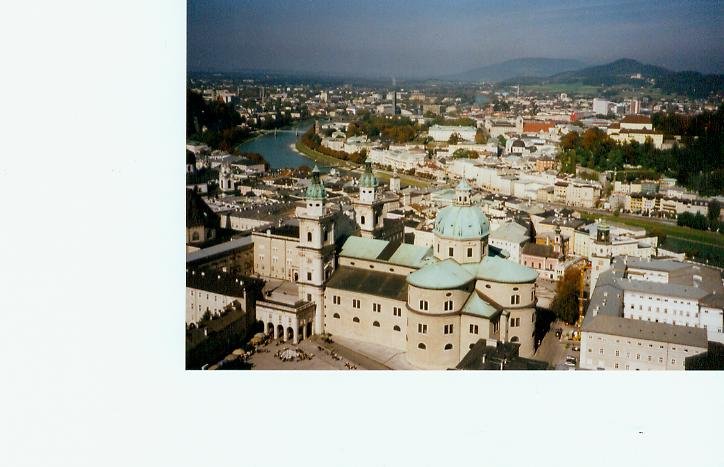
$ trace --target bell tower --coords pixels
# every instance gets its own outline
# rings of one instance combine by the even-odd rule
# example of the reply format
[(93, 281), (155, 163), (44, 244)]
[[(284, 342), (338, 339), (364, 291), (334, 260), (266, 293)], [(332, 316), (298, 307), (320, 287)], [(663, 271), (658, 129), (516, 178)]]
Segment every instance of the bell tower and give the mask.
[(593, 293), (599, 274), (610, 268), (612, 256), (612, 245), (610, 239), (610, 229), (605, 220), (600, 220), (597, 226), (596, 239), (592, 245), (590, 258), (591, 262), (591, 274), (590, 293)]
[(326, 191), (320, 179), (320, 170), (315, 166), (312, 172), (312, 178), (305, 194), (305, 208), (298, 213), (299, 225), (299, 267), (298, 290), (300, 300), (313, 301), (316, 305), (314, 323), (314, 334), (321, 334), (324, 330), (324, 285), (335, 269), (334, 220), (333, 214), (326, 205)]
[(357, 200), (353, 202), (357, 224), (359, 225), (361, 236), (367, 238), (377, 238), (377, 234), (383, 225), (383, 204), (377, 197), (377, 189), (379, 184), (372, 170), (372, 161), (368, 158), (365, 162), (365, 169), (359, 180), (359, 195)]

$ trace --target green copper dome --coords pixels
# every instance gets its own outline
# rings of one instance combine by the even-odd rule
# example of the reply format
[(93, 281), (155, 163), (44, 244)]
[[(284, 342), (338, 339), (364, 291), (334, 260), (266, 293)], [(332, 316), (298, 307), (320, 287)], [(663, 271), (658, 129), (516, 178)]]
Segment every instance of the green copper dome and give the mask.
[(312, 171), (312, 179), (306, 191), (305, 197), (308, 199), (326, 199), (326, 191), (320, 179), (320, 172), (316, 164)]
[(534, 269), (521, 265), (509, 260), (496, 256), (487, 256), (479, 263), (462, 265), (466, 270), (478, 279), (495, 282), (508, 283), (527, 283), (534, 282), (539, 275)]
[(368, 158), (365, 162), (365, 169), (359, 180), (359, 186), (366, 188), (374, 188), (378, 186), (378, 181), (374, 175), (372, 171), (371, 163), (372, 165), (372, 161)]
[(444, 237), (460, 239), (467, 239), (480, 238), (488, 236), (490, 231), (489, 221), (479, 206), (473, 205), (468, 206), (460, 205), (451, 205), (440, 210), (436, 217), (433, 232)]
[(438, 290), (453, 289), (462, 287), (474, 280), (474, 276), (452, 259), (445, 260), (427, 265), (407, 276), (407, 282), (412, 285), (421, 288)]

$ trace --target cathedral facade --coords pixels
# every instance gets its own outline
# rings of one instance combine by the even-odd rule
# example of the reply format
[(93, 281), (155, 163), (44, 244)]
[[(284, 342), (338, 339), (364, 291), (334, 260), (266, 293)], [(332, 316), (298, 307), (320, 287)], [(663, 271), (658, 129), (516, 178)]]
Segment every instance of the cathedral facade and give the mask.
[(299, 270), (298, 281), (299, 300), (315, 303), (314, 334), (325, 332), (404, 351), (411, 366), (423, 369), (453, 369), (478, 340), (519, 343), (522, 357), (532, 356), (535, 321), (535, 271), (496, 255), (488, 248), (489, 223), (481, 208), (471, 202), (471, 188), (464, 180), (457, 186), (455, 202), (437, 213), (433, 232), (434, 238), (431, 248), (375, 239), (380, 220), (376, 179), (368, 162), (360, 181), (360, 193), (354, 204), (361, 235), (348, 237), (337, 254), (332, 209), (326, 202), (326, 193), (316, 168), (306, 193), (304, 209), (299, 211)]

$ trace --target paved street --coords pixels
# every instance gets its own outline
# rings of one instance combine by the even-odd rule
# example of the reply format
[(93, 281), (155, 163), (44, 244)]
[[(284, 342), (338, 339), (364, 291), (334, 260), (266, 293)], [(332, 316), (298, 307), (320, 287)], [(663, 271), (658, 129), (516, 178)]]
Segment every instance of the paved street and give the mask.
[[(555, 369), (568, 369), (564, 364), (566, 356), (574, 356), (579, 363), (580, 358), (580, 351), (574, 351), (573, 347), (580, 347), (580, 342), (570, 339), (570, 335), (574, 328), (559, 321), (556, 321), (551, 324), (551, 330), (545, 336), (539, 348), (533, 357), (535, 359), (545, 361)], [(563, 328), (563, 334), (561, 340), (556, 337), (555, 332), (557, 328)]]

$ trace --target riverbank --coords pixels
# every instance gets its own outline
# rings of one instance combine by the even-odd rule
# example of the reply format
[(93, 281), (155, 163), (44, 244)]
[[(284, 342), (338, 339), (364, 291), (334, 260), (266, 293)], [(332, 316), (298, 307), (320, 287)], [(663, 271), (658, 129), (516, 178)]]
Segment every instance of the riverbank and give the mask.
[[(298, 153), (308, 158), (317, 163), (332, 167), (348, 170), (355, 172), (361, 173), (361, 166), (351, 162), (338, 159), (318, 152), (304, 145), (300, 138), (294, 146), (294, 150)], [(428, 180), (404, 174), (398, 174), (401, 184), (424, 188), (431, 186), (432, 182)], [(388, 182), (393, 173), (380, 170), (375, 170), (375, 176), (382, 181)]]

